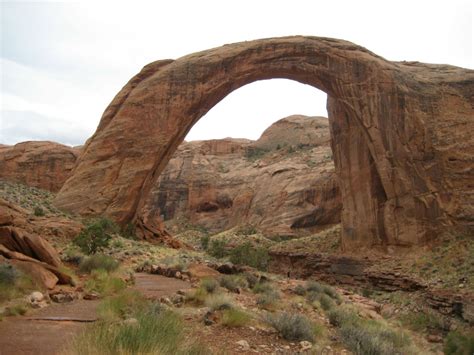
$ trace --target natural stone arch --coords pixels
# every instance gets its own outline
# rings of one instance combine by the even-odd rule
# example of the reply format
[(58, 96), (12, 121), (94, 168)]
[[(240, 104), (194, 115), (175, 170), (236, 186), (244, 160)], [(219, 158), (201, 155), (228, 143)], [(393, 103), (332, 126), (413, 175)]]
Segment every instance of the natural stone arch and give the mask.
[(190, 129), (207, 111), (232, 91), (254, 81), (275, 78), (286, 78), (314, 86), (328, 94), (328, 108), (335, 164), (342, 192), (343, 206), (343, 247), (402, 245), (419, 244), (432, 237), (442, 224), (453, 223), (468, 225), (472, 219), (472, 184), (466, 184), (471, 176), (466, 167), (473, 155), (472, 129), (474, 80), (473, 71), (453, 67), (391, 62), (349, 42), (325, 38), (296, 36), (237, 43), (189, 55), (176, 60), (157, 61), (145, 66), (118, 94), (106, 110), (95, 133), (88, 141), (71, 177), (65, 183), (55, 201), (59, 207), (83, 214), (107, 214), (123, 224), (134, 220), (145, 234), (166, 234), (152, 212), (143, 210), (143, 205), (152, 185)]

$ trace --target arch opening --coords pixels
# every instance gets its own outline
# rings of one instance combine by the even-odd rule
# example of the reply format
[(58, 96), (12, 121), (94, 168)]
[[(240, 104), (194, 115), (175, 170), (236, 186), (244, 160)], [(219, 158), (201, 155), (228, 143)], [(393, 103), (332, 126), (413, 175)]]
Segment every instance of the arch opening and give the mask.
[[(335, 163), (343, 200), (342, 235), (343, 245), (354, 248), (378, 245), (410, 245), (422, 243), (450, 213), (461, 218), (466, 204), (463, 199), (463, 184), (454, 192), (450, 192), (452, 168), (442, 163), (444, 145), (450, 145), (443, 132), (434, 139), (433, 132), (438, 119), (453, 112), (444, 111), (442, 90), (456, 93), (461, 101), (466, 97), (462, 86), (446, 79), (453, 72), (441, 66), (432, 76), (432, 68), (421, 68), (419, 64), (390, 62), (350, 42), (326, 38), (294, 36), (237, 43), (193, 54), (178, 59), (150, 63), (123, 88), (105, 111), (97, 130), (85, 146), (84, 153), (55, 200), (56, 205), (64, 209), (85, 214), (105, 214), (122, 223), (134, 220), (144, 235), (161, 236), (166, 234), (161, 225), (156, 225), (143, 206), (151, 187), (179, 145), (196, 122), (222, 99), (238, 88), (255, 81), (279, 78), (292, 80), (318, 88), (328, 94), (328, 112)], [(467, 120), (473, 114), (462, 101), (456, 120)], [(471, 74), (462, 72), (458, 78)]]

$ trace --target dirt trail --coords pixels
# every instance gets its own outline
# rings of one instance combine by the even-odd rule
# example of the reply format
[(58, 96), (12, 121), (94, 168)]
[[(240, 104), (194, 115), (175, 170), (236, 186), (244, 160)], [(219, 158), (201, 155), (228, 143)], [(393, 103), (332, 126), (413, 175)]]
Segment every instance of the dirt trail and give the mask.
[[(77, 300), (70, 303), (60, 304), (53, 304), (43, 309), (29, 312), (27, 316), (11, 317), (5, 318), (0, 324), (0, 355), (21, 355), (26, 354), (43, 355), (60, 354), (77, 333), (97, 318), (97, 307), (100, 301)], [(148, 298), (158, 298), (174, 294), (177, 290), (190, 288), (190, 284), (180, 280), (157, 275), (143, 274), (135, 274), (135, 284), (133, 288), (139, 290)], [(75, 319), (73, 321), (54, 319)]]

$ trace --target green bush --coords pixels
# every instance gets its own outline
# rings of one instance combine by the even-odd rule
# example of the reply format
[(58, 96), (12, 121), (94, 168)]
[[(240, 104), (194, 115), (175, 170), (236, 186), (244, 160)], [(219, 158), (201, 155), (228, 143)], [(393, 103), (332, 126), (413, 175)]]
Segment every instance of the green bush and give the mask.
[(34, 209), (34, 215), (38, 217), (40, 217), (45, 216), (45, 212), (42, 207), (38, 206), (37, 205)]
[(415, 331), (420, 332), (424, 331), (428, 329), (439, 330), (444, 330), (449, 329), (441, 315), (440, 315), (434, 311), (428, 309), (420, 312), (410, 312), (405, 314), (400, 317), (401, 322), (406, 326)]
[(247, 242), (234, 248), (229, 253), (230, 257), (230, 261), (235, 264), (247, 265), (255, 268), (261, 270), (266, 270), (270, 259), (268, 252), (265, 248), (259, 247), (255, 247), (249, 242)]
[(302, 315), (298, 314), (292, 314), (284, 312), (275, 315), (269, 314), (265, 316), (264, 320), (276, 330), (277, 330), (284, 339), (291, 341), (300, 341), (305, 340), (310, 341), (314, 341), (315, 336), (314, 331), (314, 327), (312, 323), (309, 319)]
[(226, 310), (223, 312), (222, 323), (224, 326), (231, 327), (241, 327), (247, 325), (251, 322), (252, 318), (250, 315), (242, 310), (236, 308), (233, 308)]
[(474, 335), (472, 334), (465, 335), (455, 331), (451, 331), (447, 335), (444, 346), (444, 353), (447, 355), (470, 355), (474, 354)]
[(323, 286), (321, 283), (313, 281), (308, 281), (306, 284), (306, 290), (307, 292), (311, 292), (322, 293), (323, 291)]
[(98, 313), (102, 319), (107, 320), (114, 321), (131, 317), (139, 311), (145, 309), (148, 305), (144, 296), (136, 290), (125, 289), (116, 295), (103, 300), (98, 307)]
[(267, 149), (256, 147), (248, 147), (245, 152), (245, 157), (250, 161), (254, 161), (259, 159), (265, 155), (268, 151)]
[(102, 296), (112, 295), (126, 288), (126, 284), (121, 278), (111, 276), (110, 274), (100, 268), (99, 270), (93, 270), (90, 277), (88, 279), (85, 284), (86, 291), (91, 292), (95, 292)]
[(225, 247), (226, 245), (226, 241), (224, 240), (211, 240), (210, 242), (210, 246), (208, 247), (207, 252), (212, 256), (218, 258), (222, 258), (226, 256), (228, 254)]
[(119, 262), (113, 258), (109, 256), (101, 254), (96, 254), (91, 256), (84, 258), (80, 264), (79, 269), (81, 272), (90, 273), (94, 270), (102, 269), (108, 272), (115, 271), (119, 266)]
[(87, 328), (73, 343), (73, 353), (78, 354), (102, 354), (106, 355), (119, 354), (193, 354), (200, 355), (208, 354), (209, 350), (205, 348), (202, 344), (192, 344), (194, 339), (190, 339), (185, 332), (185, 327), (180, 317), (175, 313), (150, 305), (147, 309), (138, 311), (133, 317), (137, 320), (137, 324), (128, 324), (121, 322), (112, 323), (106, 322), (98, 322), (92, 326)]
[(204, 304), (208, 296), (208, 294), (204, 287), (199, 287), (193, 291), (186, 294), (185, 299), (186, 303), (191, 303), (198, 306)]
[(93, 220), (87, 224), (86, 228), (82, 230), (80, 234), (72, 242), (77, 245), (81, 250), (84, 253), (88, 255), (94, 254), (107, 248), (108, 247), (113, 234), (118, 233), (118, 228), (114, 222), (106, 218), (102, 218)]
[(213, 278), (203, 278), (200, 283), (200, 287), (204, 288), (206, 291), (206, 292), (210, 294), (213, 293), (218, 290), (219, 286), (219, 284), (217, 280)]
[(201, 235), (200, 242), (201, 247), (203, 250), (207, 250), (209, 246), (210, 238), (210, 236), (206, 234), (202, 236)]

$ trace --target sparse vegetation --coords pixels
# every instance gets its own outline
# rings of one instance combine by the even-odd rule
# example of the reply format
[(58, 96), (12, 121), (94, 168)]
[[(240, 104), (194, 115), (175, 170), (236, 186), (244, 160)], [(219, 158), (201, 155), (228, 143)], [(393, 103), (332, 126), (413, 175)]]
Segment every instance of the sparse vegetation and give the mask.
[(80, 264), (79, 269), (82, 272), (87, 273), (91, 273), (92, 271), (101, 269), (107, 272), (111, 272), (116, 270), (119, 266), (119, 263), (113, 258), (109, 256), (101, 254), (96, 254), (91, 256), (84, 258)]
[(248, 313), (243, 311), (243, 310), (236, 308), (230, 308), (232, 309), (225, 310), (223, 311), (222, 322), (223, 325), (229, 327), (241, 327), (247, 325), (251, 322), (252, 318)]
[(256, 147), (248, 147), (245, 152), (245, 157), (250, 161), (255, 161), (262, 158), (263, 156), (269, 152), (267, 149)]
[(272, 290), (271, 291), (267, 291), (259, 294), (256, 300), (257, 307), (268, 310), (272, 310), (276, 308), (278, 302), (281, 298), (280, 294), (278, 291)]
[(400, 316), (400, 319), (404, 325), (417, 332), (422, 332), (430, 329), (433, 330), (439, 330), (443, 331), (449, 329), (449, 324), (445, 324), (445, 321), (442, 316), (438, 313), (429, 309), (425, 309), (419, 312), (408, 312)]
[(230, 253), (230, 261), (235, 264), (247, 265), (255, 268), (261, 270), (266, 270), (270, 259), (268, 252), (265, 248), (261, 247), (254, 247), (249, 241), (232, 249)]
[(207, 250), (210, 255), (217, 258), (222, 258), (226, 256), (227, 252), (225, 247), (226, 245), (226, 241), (224, 240), (211, 240), (209, 246)]
[(219, 287), (219, 284), (217, 280), (213, 278), (203, 278), (200, 283), (200, 287), (201, 287), (206, 290), (207, 293), (211, 294), (217, 291)]
[(150, 304), (147, 308), (138, 310), (133, 316), (136, 322), (130, 323), (122, 322), (112, 323), (102, 321), (86, 329), (86, 331), (76, 338), (73, 344), (73, 353), (78, 354), (187, 354), (208, 354), (209, 352), (202, 344), (192, 345), (190, 339), (186, 335), (182, 320), (178, 315), (171, 311)]
[(447, 336), (445, 342), (443, 351), (447, 355), (470, 355), (474, 354), (474, 334), (466, 334), (466, 335), (456, 331), (451, 331)]
[(83, 253), (90, 255), (102, 251), (109, 246), (110, 240), (112, 239), (112, 235), (118, 232), (118, 228), (114, 222), (106, 218), (101, 218), (90, 221), (85, 228), (72, 242), (79, 247)]
[(34, 215), (38, 217), (40, 217), (45, 216), (45, 212), (41, 206), (36, 206), (34, 209)]
[(0, 264), (0, 302), (7, 301), (20, 296), (34, 289), (35, 285), (31, 278), (15, 268), (11, 265), (7, 264)]
[(138, 311), (145, 309), (148, 305), (148, 303), (142, 294), (134, 290), (125, 289), (114, 296), (104, 299), (100, 304), (98, 308), (98, 313), (103, 320), (114, 321), (131, 317)]
[(210, 308), (212, 311), (223, 310), (228, 310), (234, 308), (234, 304), (232, 299), (227, 295), (223, 294), (214, 294), (216, 295), (211, 295), (207, 298), (205, 302), (206, 306)]
[(271, 314), (265, 314), (264, 320), (276, 330), (277, 330), (284, 339), (291, 341), (302, 341), (300, 340), (314, 341), (315, 338), (314, 327), (310, 320), (304, 316), (299, 314), (293, 314), (282, 312), (283, 313)]
[(85, 283), (85, 287), (86, 291), (91, 292), (95, 292), (102, 296), (112, 295), (124, 289), (125, 289), (126, 285), (125, 281), (108, 273), (102, 269), (92, 271), (89, 278)]

